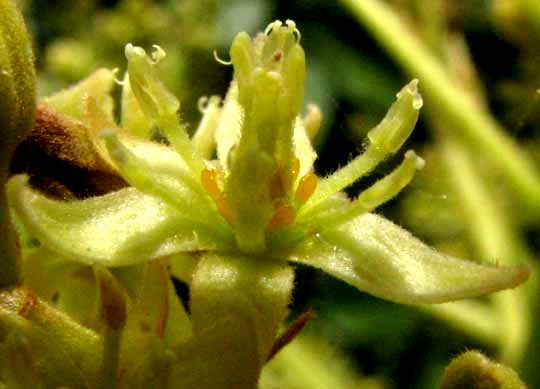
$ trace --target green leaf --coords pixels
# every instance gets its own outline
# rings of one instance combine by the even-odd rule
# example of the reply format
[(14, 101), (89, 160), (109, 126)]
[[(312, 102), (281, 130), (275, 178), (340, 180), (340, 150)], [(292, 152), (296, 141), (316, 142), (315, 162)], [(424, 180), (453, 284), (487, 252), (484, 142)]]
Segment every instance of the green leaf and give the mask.
[(194, 340), (178, 348), (178, 355), (180, 362), (172, 380), (180, 388), (255, 388), (261, 368), (266, 361), (276, 336), (279, 324), (285, 317), (293, 286), (293, 270), (283, 263), (278, 263), (259, 257), (242, 256), (238, 257), (209, 254), (203, 255), (194, 273), (191, 285), (191, 312), (194, 334)]
[(7, 186), (10, 205), (21, 218), (30, 232), (47, 248), (73, 260), (89, 264), (98, 263), (105, 266), (120, 266), (138, 263), (153, 258), (178, 252), (199, 249), (198, 240), (203, 234), (196, 235), (189, 223), (185, 224), (181, 216), (174, 209), (152, 196), (145, 195), (132, 188), (128, 188), (102, 196), (86, 199), (81, 201), (65, 202), (50, 199), (31, 189), (27, 183), (27, 177), (22, 175), (12, 177)]
[(414, 237), (410, 233), (380, 216), (372, 214), (365, 214), (334, 230), (326, 231), (300, 244), (289, 256), (289, 260), (302, 263), (316, 267), (360, 289), (378, 297), (405, 304), (424, 303), (438, 303), (476, 296), (516, 286), (525, 281), (531, 272), (528, 266), (512, 267), (499, 267), (495, 265), (471, 262), (437, 252)]

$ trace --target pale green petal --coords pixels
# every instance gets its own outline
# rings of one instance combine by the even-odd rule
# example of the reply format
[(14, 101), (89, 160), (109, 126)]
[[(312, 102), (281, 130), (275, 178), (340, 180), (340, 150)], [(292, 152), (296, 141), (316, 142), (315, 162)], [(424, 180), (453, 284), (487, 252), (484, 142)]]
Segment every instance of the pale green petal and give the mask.
[(113, 130), (108, 129), (101, 132), (101, 136), (105, 141), (109, 153), (121, 175), (128, 183), (142, 192), (159, 197), (182, 213), (187, 217), (192, 219), (209, 218), (213, 216), (209, 205), (211, 200), (203, 190), (199, 182), (194, 179), (190, 173), (178, 165), (157, 165), (151, 160), (139, 158), (121, 141)]
[(515, 267), (500, 267), (489, 264), (481, 264), (438, 253), (424, 244), (402, 228), (379, 216), (372, 214), (365, 214), (335, 230), (324, 232), (300, 244), (290, 255), (289, 260), (316, 267), (360, 289), (376, 296), (396, 302), (408, 304), (421, 303), (437, 303), (477, 296), (508, 288), (516, 287), (528, 278), (530, 270), (527, 266)]
[(268, 261), (263, 257), (254, 257), (244, 256), (238, 257), (209, 254), (203, 255), (194, 273), (190, 289), (191, 293), (191, 315), (195, 337), (193, 341), (178, 348), (178, 355), (180, 362), (171, 380), (179, 388), (232, 388), (255, 389), (262, 366), (266, 361), (276, 336), (279, 324), (285, 318), (293, 286), (293, 270), (283, 262)]
[(79, 201), (67, 202), (52, 200), (31, 189), (28, 185), (26, 176), (15, 176), (8, 182), (7, 189), (10, 205), (21, 219), (32, 235), (48, 248), (74, 260), (89, 264), (99, 263), (105, 266), (117, 266), (133, 264), (156, 257), (182, 251), (194, 250), (198, 248), (198, 235), (194, 232), (191, 224), (185, 225), (179, 214), (171, 207), (154, 197), (143, 194), (132, 188), (128, 188), (102, 196)]
[(95, 98), (100, 109), (107, 113), (107, 117), (113, 120), (113, 101), (110, 93), (114, 85), (114, 72), (108, 69), (102, 68), (97, 70), (88, 77), (75, 85), (42, 100), (44, 103), (53, 108), (59, 113), (80, 120), (85, 120), (85, 104), (83, 103), (86, 97), (90, 96)]

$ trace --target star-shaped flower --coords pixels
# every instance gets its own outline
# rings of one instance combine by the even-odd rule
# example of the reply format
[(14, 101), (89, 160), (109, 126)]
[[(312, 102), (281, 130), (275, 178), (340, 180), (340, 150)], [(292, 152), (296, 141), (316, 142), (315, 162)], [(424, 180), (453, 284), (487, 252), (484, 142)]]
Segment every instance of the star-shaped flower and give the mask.
[[(155, 259), (168, 259), (173, 273), (190, 283), (193, 338), (178, 348), (178, 359), (184, 361), (177, 375), (186, 374), (184, 387), (219, 387), (221, 379), (229, 385), (253, 385), (273, 343), (279, 323), (285, 316), (293, 285), (293, 273), (287, 262), (314, 266), (370, 294), (400, 303), (436, 303), (471, 297), (519, 285), (529, 276), (528, 267), (506, 268), (467, 261), (436, 252), (398, 226), (371, 211), (394, 196), (409, 183), (425, 162), (412, 151), (406, 151), (402, 164), (363, 192), (351, 201), (342, 191), (401, 148), (415, 126), (422, 103), (415, 79), (403, 88), (382, 122), (368, 133), (368, 143), (363, 153), (328, 177), (319, 177), (312, 171), (316, 155), (311, 143), (320, 123), (320, 112), (313, 107), (305, 117), (300, 117), (304, 94), (305, 59), (298, 30), (292, 21), (274, 23), (253, 40), (245, 33), (237, 34), (230, 51), (235, 78), (222, 105), (217, 97), (210, 97), (203, 108), (204, 116), (191, 139), (177, 117), (179, 102), (159, 81), (156, 65), (166, 54), (157, 45), (150, 58), (142, 48), (126, 45), (128, 71), (123, 83), (121, 124), (114, 123), (109, 92), (113, 79), (113, 73), (103, 69), (76, 87), (44, 100), (59, 113), (83, 122), (96, 153), (106, 160), (131, 186), (102, 196), (66, 202), (50, 199), (29, 187), (26, 176), (15, 176), (7, 186), (11, 205), (28, 230), (49, 250), (80, 263), (110, 267), (128, 266)], [(148, 141), (156, 128), (167, 137), (171, 147)], [(234, 371), (240, 366), (249, 373), (237, 378)]]

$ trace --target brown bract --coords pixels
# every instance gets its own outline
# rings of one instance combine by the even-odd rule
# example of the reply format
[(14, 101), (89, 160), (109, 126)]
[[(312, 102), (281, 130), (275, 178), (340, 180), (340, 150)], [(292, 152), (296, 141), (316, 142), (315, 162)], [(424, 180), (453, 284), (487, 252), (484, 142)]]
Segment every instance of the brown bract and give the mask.
[(101, 195), (126, 187), (127, 183), (98, 154), (90, 137), (88, 129), (82, 122), (59, 114), (44, 104), (40, 104), (37, 108), (35, 124), (33, 130), (17, 147), (10, 165), (10, 174), (25, 173), (29, 175), (31, 184), (50, 196), (63, 199), (84, 198), (97, 195)]

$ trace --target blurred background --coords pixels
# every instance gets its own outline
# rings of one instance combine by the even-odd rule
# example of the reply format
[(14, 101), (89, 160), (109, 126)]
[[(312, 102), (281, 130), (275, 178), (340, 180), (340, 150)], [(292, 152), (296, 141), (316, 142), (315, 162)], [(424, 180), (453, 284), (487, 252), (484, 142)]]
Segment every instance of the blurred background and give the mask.
[[(495, 146), (509, 141), (515, 154), (529, 162), (533, 177), (539, 177), (540, 165), (540, 8), (535, 1), (519, 0), (396, 0), (382, 1), (440, 65), (447, 84), (427, 83), (420, 122), (402, 151), (412, 148), (426, 160), (427, 166), (401, 195), (377, 210), (438, 249), (476, 261), (485, 260), (499, 264), (538, 263), (540, 215), (540, 181), (519, 185), (519, 169), (510, 169), (516, 157)], [(160, 65), (164, 82), (180, 98), (182, 119), (194, 129), (200, 117), (197, 107), (198, 98), (205, 95), (225, 95), (233, 70), (214, 61), (212, 50), (227, 61), (229, 44), (236, 33), (243, 30), (253, 35), (275, 19), (293, 19), (301, 31), (308, 64), (306, 103), (317, 103), (323, 112), (323, 127), (315, 143), (320, 156), (315, 166), (319, 174), (328, 174), (360, 152), (366, 132), (381, 120), (397, 91), (411, 79), (418, 76), (422, 93), (424, 58), (417, 52), (407, 52), (408, 63), (374, 33), (375, 29), (355, 13), (350, 1), (296, 0), (284, 1), (262, 0), (99, 0), (19, 0), (33, 35), (42, 97), (80, 80), (99, 67), (126, 69), (122, 48), (128, 42), (148, 48), (157, 43), (167, 51), (167, 59)], [(265, 373), (270, 387), (324, 387), (324, 375), (335, 388), (432, 388), (452, 357), (473, 347), (516, 368), (531, 388), (540, 385), (539, 353), (540, 291), (534, 276), (524, 288), (476, 301), (433, 307), (410, 307), (393, 304), (368, 296), (313, 269), (299, 267), (291, 318), (313, 307), (318, 315), (308, 326), (299, 344)], [(399, 154), (349, 189), (351, 196), (392, 169), (401, 158)], [(438, 88), (455, 88), (455, 103), (468, 102), (458, 110), (436, 98)], [(458, 117), (481, 112), (485, 120), (466, 127)], [(489, 132), (474, 132), (490, 123), (498, 132), (492, 143)], [(320, 380), (308, 386), (309, 378), (298, 377), (303, 370)]]

